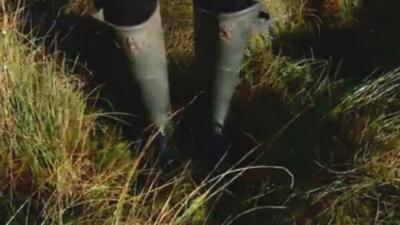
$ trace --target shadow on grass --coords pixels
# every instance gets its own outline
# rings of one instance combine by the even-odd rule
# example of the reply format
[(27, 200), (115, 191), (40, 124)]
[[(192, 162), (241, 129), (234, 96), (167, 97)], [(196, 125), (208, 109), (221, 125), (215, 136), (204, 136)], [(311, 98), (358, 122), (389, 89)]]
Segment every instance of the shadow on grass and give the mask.
[(354, 25), (346, 26), (342, 26), (338, 28), (328, 29), (322, 25), (318, 32), (319, 34), (302, 33), (302, 31), (283, 34), (279, 40), (276, 50), (281, 52), (281, 54), (296, 58), (312, 57), (326, 59), (331, 59), (338, 65), (341, 61), (342, 76), (348, 78), (361, 79), (368, 75), (373, 71), (377, 69), (381, 71), (388, 71), (397, 67), (400, 60), (400, 24), (397, 22), (400, 18), (398, 11), (400, 7), (400, 2), (395, 0), (361, 0), (362, 6), (357, 13), (358, 23)]

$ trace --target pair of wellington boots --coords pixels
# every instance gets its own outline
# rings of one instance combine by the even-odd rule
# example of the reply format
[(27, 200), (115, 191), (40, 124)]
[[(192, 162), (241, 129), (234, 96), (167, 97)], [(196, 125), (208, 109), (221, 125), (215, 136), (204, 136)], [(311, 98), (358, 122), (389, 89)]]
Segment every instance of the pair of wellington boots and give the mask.
[[(201, 76), (202, 83), (205, 87), (208, 104), (204, 111), (209, 115), (205, 115), (209, 120), (210, 139), (206, 142), (210, 142), (209, 147), (216, 159), (222, 156), (225, 149), (222, 143), (224, 138), (223, 129), (230, 109), (232, 97), (239, 82), (239, 74), (244, 53), (248, 45), (251, 31), (260, 10), (260, 3), (251, 0), (246, 7), (236, 11), (222, 12), (209, 9), (198, 2), (194, 0), (194, 19), (195, 45), (198, 76)], [(161, 20), (159, 2), (157, 7), (147, 20), (137, 25), (131, 26), (122, 26), (113, 24), (100, 17), (97, 17), (112, 29), (119, 48), (128, 60), (130, 74), (139, 90), (150, 120), (159, 128), (160, 134), (157, 140), (161, 166), (167, 170), (174, 162), (174, 154), (169, 153), (165, 132), (170, 119), (170, 101), (167, 66), (167, 59)]]

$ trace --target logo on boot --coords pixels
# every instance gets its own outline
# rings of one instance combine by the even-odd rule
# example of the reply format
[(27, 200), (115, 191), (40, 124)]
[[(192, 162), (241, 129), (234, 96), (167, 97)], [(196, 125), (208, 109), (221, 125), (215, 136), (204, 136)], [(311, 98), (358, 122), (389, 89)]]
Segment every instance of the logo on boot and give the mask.
[(221, 24), (220, 26), (219, 37), (222, 42), (228, 42), (232, 41), (233, 37), (234, 25), (230, 23), (225, 23), (227, 24)]
[(127, 39), (127, 44), (130, 51), (130, 53), (137, 53), (141, 48), (138, 41), (135, 37), (130, 37), (128, 38)]

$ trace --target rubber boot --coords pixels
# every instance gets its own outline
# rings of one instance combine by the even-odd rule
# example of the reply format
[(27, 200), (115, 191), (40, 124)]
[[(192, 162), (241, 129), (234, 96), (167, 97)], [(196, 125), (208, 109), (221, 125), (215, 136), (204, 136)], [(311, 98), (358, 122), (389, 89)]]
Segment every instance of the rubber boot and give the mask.
[(207, 97), (209, 102), (210, 128), (210, 147), (214, 156), (218, 159), (226, 149), (221, 149), (224, 144), (224, 133), (223, 129), (231, 106), (231, 102), (232, 98), (240, 79), (239, 74), (245, 50), (247, 48), (253, 26), (257, 19), (260, 9), (260, 4), (256, 1), (247, 1), (247, 5), (242, 9), (231, 11), (222, 10), (221, 12), (214, 8), (208, 9), (206, 4), (198, 0), (194, 0), (195, 45), (197, 66), (201, 72), (200, 76), (206, 86)]
[(103, 21), (111, 30), (116, 40), (117, 46), (123, 53), (126, 59), (128, 65), (129, 75), (132, 78), (134, 85), (133, 87), (139, 90), (141, 98), (151, 122), (160, 130), (160, 134), (156, 144), (161, 161), (170, 164), (173, 159), (166, 159), (167, 156), (161, 155), (165, 153), (169, 157), (173, 155), (168, 148), (164, 132), (169, 122), (170, 106), (170, 99), (168, 77), (166, 52), (161, 21), (159, 4), (157, 0), (157, 5), (153, 13), (144, 21), (138, 24), (130, 26), (124, 25), (116, 25), (103, 19), (109, 17), (101, 12), (93, 16), (99, 20)]

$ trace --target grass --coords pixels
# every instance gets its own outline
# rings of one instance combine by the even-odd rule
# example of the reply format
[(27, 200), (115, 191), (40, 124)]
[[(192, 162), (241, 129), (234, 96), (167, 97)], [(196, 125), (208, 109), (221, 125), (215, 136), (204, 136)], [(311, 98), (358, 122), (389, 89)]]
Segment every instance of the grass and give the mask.
[[(184, 168), (177, 177), (165, 178), (161, 177), (158, 171), (151, 166), (147, 166), (141, 155), (131, 158), (131, 143), (121, 138), (119, 130), (103, 122), (105, 117), (113, 117), (117, 115), (97, 111), (87, 104), (87, 97), (82, 90), (85, 85), (77, 76), (73, 76), (63, 61), (59, 62), (55, 56), (45, 54), (44, 48), (30, 43), (27, 37), (18, 32), (18, 15), (5, 14), (2, 20), (0, 43), (2, 64), (0, 88), (0, 140), (1, 162), (0, 171), (2, 212), (1, 224), (180, 224), (194, 224), (207, 218), (198, 214), (206, 214), (204, 201), (217, 193), (215, 186), (218, 182), (206, 181), (200, 185), (194, 184)], [(140, 184), (141, 176), (151, 177), (146, 183)], [(136, 185), (143, 186), (140, 191), (135, 189)]]
[[(142, 154), (130, 155), (135, 145), (122, 137), (118, 114), (104, 112), (89, 104), (99, 101), (84, 91), (92, 85), (79, 74), (74, 74), (61, 55), (48, 55), (43, 45), (31, 42), (30, 37), (20, 33), (21, 18), (18, 13), (6, 13), (4, 6), (1, 14), (0, 55), (0, 188), (0, 224), (141, 224), (172, 224), (333, 224), (337, 225), (380, 224), (399, 224), (400, 183), (399, 178), (400, 155), (398, 149), (400, 133), (399, 69), (373, 74), (361, 80), (343, 78), (341, 68), (328, 59), (314, 58), (295, 59), (285, 54), (275, 54), (270, 41), (258, 36), (253, 38), (243, 66), (243, 77), (234, 102), (233, 117), (237, 119), (234, 147), (239, 159), (248, 153), (250, 161), (219, 174), (211, 174), (200, 179), (193, 177), (197, 168), (190, 163), (172, 174), (161, 174), (146, 157), (147, 149)], [(266, 0), (265, 4), (278, 24), (276, 34), (292, 34), (299, 30), (316, 30), (333, 29), (357, 23), (357, 12), (363, 1), (331, 1), (327, 4), (311, 8), (311, 2)], [(189, 0), (162, 1), (171, 75), (177, 82), (190, 78), (193, 59), (191, 20), (191, 5)], [(194, 93), (181, 97), (178, 82), (172, 98), (190, 99)], [(73, 10), (87, 13), (86, 4), (74, 3)], [(251, 173), (252, 168), (264, 168), (262, 173)], [(288, 184), (293, 181), (287, 172), (294, 177), (294, 187), (290, 190)]]

